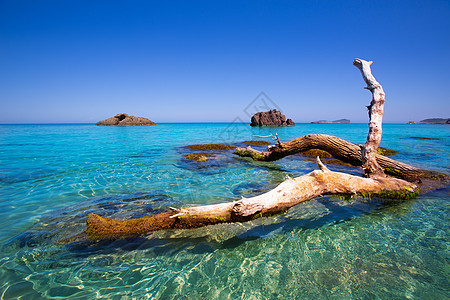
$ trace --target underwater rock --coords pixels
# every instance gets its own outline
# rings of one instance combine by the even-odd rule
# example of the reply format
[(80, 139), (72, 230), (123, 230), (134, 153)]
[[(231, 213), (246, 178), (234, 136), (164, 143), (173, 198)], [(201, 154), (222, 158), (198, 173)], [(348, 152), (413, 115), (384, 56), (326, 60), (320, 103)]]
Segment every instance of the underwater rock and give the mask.
[(281, 112), (275, 109), (265, 112), (259, 112), (253, 115), (251, 119), (251, 126), (295, 126), (295, 123), (290, 119), (286, 119), (285, 115), (281, 114)]
[(266, 141), (257, 140), (253, 140), (251, 141), (244, 141), (243, 143), (245, 144), (259, 146), (270, 145), (272, 144)]
[(378, 147), (377, 152), (379, 154), (385, 156), (391, 156), (395, 155), (399, 153), (399, 151), (394, 150), (385, 148), (383, 147)]
[(333, 156), (329, 153), (326, 151), (318, 149), (312, 149), (304, 151), (303, 151), (298, 154), (314, 158), (319, 157), (323, 159), (324, 158), (332, 158)]
[(416, 136), (412, 136), (408, 138), (414, 139), (429, 140), (439, 140), (436, 138), (422, 137)]
[(187, 159), (192, 160), (198, 162), (204, 162), (208, 161), (208, 160), (211, 155), (207, 153), (205, 153), (201, 152), (203, 153), (198, 153), (186, 154), (183, 156)]
[(211, 150), (209, 153), (201, 152), (184, 154), (184, 157), (189, 160), (192, 160), (198, 162), (205, 162), (209, 160), (215, 158), (213, 159), (217, 158), (217, 155), (212, 155), (215, 151), (212, 150), (217, 150), (222, 151), (232, 150), (236, 148), (236, 146), (225, 144), (193, 144), (195, 145), (190, 145), (183, 147), (186, 148), (196, 150)]
[(236, 148), (236, 146), (229, 145), (225, 144), (193, 144), (195, 145), (190, 145), (186, 146), (186, 148), (200, 150), (232, 150)]
[(95, 125), (100, 126), (144, 126), (155, 125), (157, 124), (147, 118), (141, 117), (129, 116), (128, 114), (124, 113), (119, 113), (113, 117), (100, 121)]

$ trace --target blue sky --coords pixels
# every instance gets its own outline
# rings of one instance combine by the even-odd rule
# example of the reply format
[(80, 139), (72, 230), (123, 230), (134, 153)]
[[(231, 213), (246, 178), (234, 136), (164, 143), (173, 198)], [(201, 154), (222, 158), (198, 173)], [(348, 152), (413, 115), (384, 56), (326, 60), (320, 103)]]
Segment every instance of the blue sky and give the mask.
[(163, 1), (45, 1), (0, 0), (0, 123), (83, 122), (92, 123), (120, 112), (147, 117), (156, 122), (195, 122), (208, 121), (229, 122), (238, 117), (248, 122), (244, 109), (260, 92), (264, 92), (295, 122), (347, 118), (355, 122), (367, 122), (366, 106), (371, 98), (359, 72), (352, 64), (354, 58), (373, 60), (372, 71), (386, 92), (385, 122), (404, 122), (432, 117), (450, 117), (449, 81), (450, 57), (450, 2), (437, 0), (415, 1)]

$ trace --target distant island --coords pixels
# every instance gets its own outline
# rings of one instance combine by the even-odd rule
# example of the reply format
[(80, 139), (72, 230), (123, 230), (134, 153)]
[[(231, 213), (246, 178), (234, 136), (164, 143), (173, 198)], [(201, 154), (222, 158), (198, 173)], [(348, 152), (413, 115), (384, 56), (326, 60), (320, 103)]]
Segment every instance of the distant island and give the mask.
[(406, 124), (450, 124), (450, 118), (444, 119), (446, 118), (428, 118), (430, 119), (425, 119), (421, 121), (417, 122), (411, 121)]
[(338, 120), (332, 121), (325, 120), (321, 120), (313, 122), (310, 123), (314, 124), (322, 124), (327, 123), (325, 124), (332, 123), (351, 123), (351, 121), (347, 119), (342, 119)]
[(265, 112), (259, 112), (253, 115), (251, 119), (251, 126), (295, 126), (295, 123), (290, 119), (286, 119), (285, 115), (281, 114), (281, 112), (275, 109)]
[(147, 118), (141, 117), (129, 116), (128, 114), (124, 113), (120, 113), (110, 118), (100, 121), (95, 124), (98, 126), (146, 126), (155, 125), (157, 124)]

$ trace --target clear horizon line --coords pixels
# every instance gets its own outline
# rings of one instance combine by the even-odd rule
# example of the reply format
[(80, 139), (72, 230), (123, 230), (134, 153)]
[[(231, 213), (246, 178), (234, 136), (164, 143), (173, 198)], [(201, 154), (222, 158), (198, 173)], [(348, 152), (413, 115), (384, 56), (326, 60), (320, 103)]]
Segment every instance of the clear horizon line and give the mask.
[[(88, 125), (94, 125), (98, 122), (19, 122), (15, 123), (0, 123), (0, 125), (69, 125), (73, 124)], [(250, 122), (231, 122), (223, 121), (219, 122), (213, 121), (202, 121), (192, 122), (194, 121), (169, 122), (157, 122), (156, 125), (161, 124), (207, 124), (205, 123), (214, 124), (228, 124), (232, 123), (239, 124), (250, 124)], [(369, 124), (366, 122), (361, 122), (339, 123), (331, 123), (333, 122), (325, 123), (315, 123), (318, 121), (304, 122), (299, 122), (293, 121), (297, 124), (356, 124)], [(420, 125), (428, 125), (426, 124), (421, 124), (417, 122), (416, 124), (408, 124), (408, 122), (383, 122), (383, 124), (397, 124)], [(132, 126), (117, 126), (120, 127), (134, 127)], [(146, 126), (144, 125), (136, 125), (139, 126)], [(109, 126), (104, 126), (107, 127)]]

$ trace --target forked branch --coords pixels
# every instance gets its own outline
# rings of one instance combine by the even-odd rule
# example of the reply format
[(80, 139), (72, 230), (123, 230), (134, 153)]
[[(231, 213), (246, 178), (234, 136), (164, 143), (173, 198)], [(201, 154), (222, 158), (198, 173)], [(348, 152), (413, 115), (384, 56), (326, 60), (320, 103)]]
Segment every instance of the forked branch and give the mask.
[[(323, 134), (310, 134), (293, 140), (289, 142), (283, 142), (283, 148), (273, 145), (268, 147), (266, 151), (259, 151), (254, 149), (249, 146), (245, 148), (236, 148), (234, 154), (244, 157), (250, 157), (254, 160), (261, 161), (275, 161), (287, 156), (296, 154), (313, 149), (317, 149), (325, 151), (332, 155), (333, 157), (356, 167), (362, 167), (362, 146), (347, 141), (337, 137)], [(448, 176), (444, 174), (422, 169), (400, 162), (379, 154), (376, 154), (375, 156), (379, 165), (383, 168), (386, 174), (409, 181), (417, 181), (425, 178), (430, 179), (446, 180)]]

